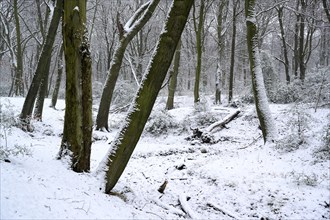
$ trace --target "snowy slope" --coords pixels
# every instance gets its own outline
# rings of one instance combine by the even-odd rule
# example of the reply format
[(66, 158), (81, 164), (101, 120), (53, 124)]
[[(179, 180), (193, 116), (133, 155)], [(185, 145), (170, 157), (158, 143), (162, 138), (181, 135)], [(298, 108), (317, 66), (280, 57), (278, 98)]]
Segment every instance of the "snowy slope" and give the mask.
[[(330, 203), (330, 184), (329, 161), (317, 161), (313, 153), (321, 144), (322, 129), (328, 122), (329, 109), (319, 109), (315, 114), (313, 110), (307, 110), (311, 117), (305, 143), (296, 151), (284, 152), (276, 148), (275, 144), (264, 146), (253, 106), (243, 106), (241, 116), (228, 124), (228, 128), (215, 133), (215, 138), (222, 140), (215, 144), (193, 144), (183, 139), (190, 134), (171, 131), (166, 135), (154, 136), (146, 132), (139, 142), (127, 167), (112, 195), (107, 195), (102, 192), (102, 182), (95, 173), (96, 168), (109, 148), (109, 142), (113, 139), (124, 115), (121, 113), (110, 115), (112, 131), (108, 133), (94, 132), (95, 140), (92, 147), (91, 164), (92, 169), (91, 173), (78, 174), (71, 171), (66, 161), (55, 160), (59, 149), (63, 124), (64, 102), (60, 100), (56, 110), (48, 107), (50, 100), (45, 101), (44, 122), (32, 122), (36, 130), (32, 133), (25, 133), (16, 127), (6, 128), (7, 138), (1, 135), (1, 146), (13, 147), (17, 144), (31, 150), (30, 156), (9, 156), (10, 163), (1, 160), (1, 200), (0, 219), (182, 219), (189, 218), (212, 219), (259, 219), (264, 216), (273, 219), (329, 219), (330, 208), (325, 205)], [(193, 99), (186, 97), (177, 97), (176, 109), (168, 112), (178, 122), (183, 122), (186, 118), (194, 116)], [(288, 112), (293, 107), (289, 105), (270, 105), (280, 137), (288, 133)], [(1, 98), (2, 107), (9, 100), (11, 104), (5, 107), (18, 116), (24, 100), (20, 98)], [(210, 105), (209, 111), (222, 118), (232, 109)], [(166, 179), (168, 183), (163, 194), (159, 193), (158, 189)], [(156, 105), (156, 111), (164, 107), (163, 99), (159, 99)]]

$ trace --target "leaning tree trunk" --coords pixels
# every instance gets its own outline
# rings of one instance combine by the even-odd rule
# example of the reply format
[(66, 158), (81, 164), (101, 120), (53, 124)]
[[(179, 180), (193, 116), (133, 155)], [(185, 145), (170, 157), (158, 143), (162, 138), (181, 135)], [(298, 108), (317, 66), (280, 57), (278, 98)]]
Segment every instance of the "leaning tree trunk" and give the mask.
[(173, 71), (170, 79), (169, 86), (168, 96), (166, 105), (166, 109), (169, 110), (173, 109), (174, 107), (174, 98), (175, 92), (177, 85), (177, 78), (179, 70), (180, 61), (181, 49), (181, 39), (178, 43), (177, 48), (175, 52), (174, 59)]
[(70, 156), (71, 162), (71, 168), (76, 172), (86, 172), (90, 170), (91, 137), (92, 131), (92, 98), (91, 79), (92, 75), (91, 64), (91, 58), (89, 50), (89, 45), (87, 36), (86, 21), (86, 0), (80, 0), (78, 1), (64, 1), (63, 30), (63, 39), (66, 69), (66, 104), (63, 137), (59, 154), (59, 158), (66, 155)]
[(105, 180), (106, 184), (104, 192), (109, 193), (115, 185), (123, 172), (138, 141), (144, 128), (146, 122), (150, 114), (167, 72), (170, 65), (178, 43), (187, 20), (191, 8), (194, 0), (174, 0), (165, 24), (155, 51), (150, 62), (137, 94), (129, 112), (126, 118), (126, 123), (122, 128), (113, 142), (111, 147), (103, 162), (101, 163), (99, 168), (101, 172), (105, 172)]
[(47, 65), (46, 71), (40, 83), (40, 84), (36, 101), (34, 112), (34, 119), (39, 120), (37, 121), (42, 121), (42, 117), (44, 102), (47, 91), (48, 83), (49, 72), (50, 68), (50, 64), (51, 60), (49, 58)]
[(22, 110), (20, 115), (20, 119), (23, 124), (23, 129), (28, 127), (29, 123), (29, 120), (31, 116), (36, 97), (39, 89), (39, 86), (44, 74), (48, 74), (46, 72), (47, 68), (47, 64), (51, 58), (52, 49), (56, 34), (59, 22), (62, 14), (63, 4), (63, 0), (57, 0), (52, 19), (50, 24), (45, 43), (42, 49), (41, 55), (40, 55), (36, 70), (31, 84), (24, 102)]
[[(117, 25), (119, 30), (120, 40), (119, 44), (117, 47), (110, 65), (110, 69), (103, 90), (96, 120), (96, 130), (108, 130), (108, 119), (111, 101), (115, 87), (118, 77), (125, 51), (129, 43), (134, 37), (143, 27), (148, 21), (151, 17), (154, 11), (160, 0), (152, 0), (154, 1), (145, 4), (141, 6), (124, 27), (120, 24), (119, 19), (119, 15), (117, 15)], [(139, 20), (138, 17), (143, 13), (144, 13), (142, 17)]]
[(262, 131), (263, 137), (265, 142), (273, 141), (275, 137), (275, 125), (269, 108), (262, 72), (260, 55), (258, 49), (258, 36), (256, 24), (255, 11), (255, 0), (245, 0), (245, 9), (247, 32), (247, 44), (248, 52), (250, 63), (250, 69), (252, 81), (253, 90), (255, 101), (256, 109)]

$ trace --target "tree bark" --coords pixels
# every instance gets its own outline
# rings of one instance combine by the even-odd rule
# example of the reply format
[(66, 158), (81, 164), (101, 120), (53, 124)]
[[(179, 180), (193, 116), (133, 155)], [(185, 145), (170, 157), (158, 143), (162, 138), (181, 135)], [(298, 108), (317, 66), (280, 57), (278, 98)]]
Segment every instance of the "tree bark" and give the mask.
[(46, 96), (48, 84), (48, 79), (49, 75), (50, 65), (51, 60), (49, 59), (47, 63), (47, 66), (45, 70), (46, 71), (43, 75), (43, 77), (40, 83), (40, 84), (36, 101), (34, 112), (34, 119), (39, 120), (37, 121), (42, 121), (42, 117), (44, 102), (44, 100)]
[[(198, 24), (196, 24), (197, 22), (197, 18), (195, 17), (195, 13), (193, 13), (194, 17), (193, 19), (195, 32), (196, 38), (196, 45), (197, 59), (197, 63), (195, 73), (194, 93), (194, 103), (198, 103), (200, 100), (199, 90), (200, 84), (201, 71), (202, 63), (202, 51), (203, 53), (202, 46), (202, 34), (204, 22), (204, 11), (205, 5), (204, 0), (199, 1), (201, 2), (199, 13)], [(194, 8), (195, 10), (195, 5)]]
[(287, 84), (291, 83), (290, 82), (289, 65), (288, 52), (285, 37), (285, 35), (283, 23), (283, 6), (279, 6), (277, 9), (278, 14), (278, 18), (279, 22), (280, 30), (281, 37), (283, 50), (284, 60), (284, 64), (286, 80)]
[(51, 58), (52, 49), (56, 34), (60, 19), (62, 14), (63, 4), (62, 0), (57, 0), (53, 15), (48, 31), (45, 43), (42, 50), (34, 76), (23, 105), (23, 107), (20, 115), (20, 119), (23, 124), (23, 129), (27, 127), (29, 124), (30, 119), (35, 101), (41, 81), (44, 75), (47, 74), (47, 64)]
[(155, 51), (149, 63), (149, 66), (140, 87), (125, 121), (127, 122), (122, 128), (113, 142), (111, 148), (99, 168), (101, 171), (105, 172), (105, 179), (106, 181), (105, 192), (109, 193), (115, 185), (123, 172), (140, 137), (162, 85), (171, 62), (185, 25), (193, 2), (193, 0), (174, 0), (165, 24)]
[(248, 52), (250, 63), (250, 69), (252, 81), (253, 90), (255, 101), (256, 109), (260, 124), (263, 136), (265, 142), (273, 141), (275, 137), (275, 126), (269, 107), (261, 68), (261, 64), (260, 55), (258, 49), (258, 38), (255, 14), (255, 0), (245, 0), (245, 11), (247, 31), (247, 44)]
[[(117, 22), (118, 30), (119, 28), (120, 41), (117, 47), (112, 60), (110, 66), (109, 72), (103, 90), (99, 107), (98, 113), (96, 119), (96, 130), (109, 130), (108, 125), (108, 119), (110, 107), (111, 102), (116, 83), (119, 75), (119, 73), (126, 48), (129, 43), (134, 37), (143, 27), (148, 21), (151, 17), (154, 11), (160, 0), (153, 0), (149, 5), (145, 4), (137, 11), (129, 21), (133, 22), (128, 25), (126, 23), (127, 28), (133, 28), (129, 32), (125, 33), (126, 30), (123, 28), (119, 21), (119, 16), (118, 14)], [(142, 14), (144, 11), (143, 17), (137, 20), (138, 16)]]
[(58, 59), (57, 68), (57, 76), (55, 85), (54, 90), (52, 96), (51, 104), (50, 107), (54, 108), (54, 110), (57, 102), (58, 96), (58, 95), (60, 87), (63, 71), (63, 52), (64, 48), (62, 43), (61, 46)]
[(71, 159), (71, 168), (76, 172), (88, 172), (90, 168), (91, 135), (92, 129), (92, 121), (91, 108), (92, 104), (91, 81), (91, 61), (86, 25), (86, 0), (80, 0), (76, 1), (64, 1), (63, 30), (63, 39), (66, 68), (66, 104), (63, 136), (59, 154), (59, 158), (67, 154)]
[(233, 92), (234, 74), (235, 54), (236, 38), (236, 16), (237, 7), (239, 3), (239, 1), (234, 1), (233, 4), (233, 17), (232, 26), (233, 30), (232, 34), (231, 51), (230, 69), (229, 76), (229, 88), (228, 103), (231, 103), (233, 96)]
[(180, 63), (181, 47), (181, 39), (178, 43), (175, 53), (174, 58), (174, 62), (172, 74), (170, 77), (168, 96), (166, 105), (166, 109), (169, 110), (173, 109), (174, 107), (174, 97), (177, 85), (177, 78), (179, 70)]
[(18, 8), (17, 1), (19, 0), (14, 0), (14, 12), (16, 35), (16, 46), (17, 44), (16, 51), (16, 64), (15, 73), (14, 88), (14, 92), (16, 96), (23, 96), (24, 94), (23, 72), (23, 57), (22, 44), (21, 37), (20, 24), (18, 12)]

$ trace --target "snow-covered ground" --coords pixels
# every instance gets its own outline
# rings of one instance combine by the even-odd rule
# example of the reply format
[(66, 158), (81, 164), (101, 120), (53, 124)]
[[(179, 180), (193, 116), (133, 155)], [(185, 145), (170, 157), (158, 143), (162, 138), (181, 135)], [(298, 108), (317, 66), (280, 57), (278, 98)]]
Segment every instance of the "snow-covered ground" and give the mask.
[[(112, 195), (107, 195), (102, 192), (103, 185), (95, 171), (109, 148), (109, 142), (113, 139), (124, 116), (124, 113), (111, 114), (110, 118), (112, 131), (110, 133), (94, 132), (91, 160), (91, 173), (78, 174), (70, 170), (66, 161), (56, 159), (60, 144), (63, 125), (64, 101), (59, 99), (56, 111), (48, 107), (50, 100), (46, 100), (44, 111), (43, 122), (33, 122), (34, 132), (26, 133), (15, 127), (10, 127), (2, 120), (1, 145), (8, 149), (16, 147), (26, 149), (25, 155), (10, 155), (6, 161), (0, 159), (1, 173), (1, 196), (0, 219), (183, 219), (187, 218), (206, 219), (259, 219), (264, 216), (273, 219), (330, 219), (330, 160), (319, 160), (314, 153), (321, 145), (324, 128), (329, 122), (329, 109), (321, 108), (315, 113), (311, 107), (300, 118), (306, 117), (307, 123), (301, 125), (304, 130), (304, 142), (298, 149), (287, 152), (285, 145), (293, 145), (284, 141), (279, 144), (263, 144), (253, 105), (243, 107), (239, 117), (228, 124), (227, 128), (215, 133), (215, 139), (221, 140), (214, 144), (191, 143), (185, 139), (190, 133), (171, 130), (166, 134), (156, 136), (146, 132), (142, 136), (125, 171), (113, 191)], [(298, 121), (290, 117), (294, 105), (270, 105), (279, 134), (279, 139), (289, 135), (294, 136)], [(192, 99), (188, 97), (176, 97), (176, 109), (168, 111), (178, 123), (192, 123), (195, 113)], [(2, 114), (17, 116), (23, 103), (24, 98), (9, 98), (1, 97)], [(208, 113), (221, 119), (234, 109), (209, 104)], [(159, 98), (154, 111), (164, 108), (164, 98)], [(157, 190), (166, 181), (168, 182), (163, 194)]]

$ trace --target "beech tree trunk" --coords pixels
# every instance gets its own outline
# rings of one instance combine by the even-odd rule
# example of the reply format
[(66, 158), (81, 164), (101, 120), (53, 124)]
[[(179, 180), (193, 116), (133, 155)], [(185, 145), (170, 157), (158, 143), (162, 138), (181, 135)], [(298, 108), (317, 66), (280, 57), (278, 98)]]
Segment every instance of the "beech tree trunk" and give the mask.
[(155, 50), (140, 87), (136, 96), (131, 106), (130, 111), (127, 116), (125, 121), (127, 122), (122, 128), (113, 142), (109, 151), (99, 168), (101, 172), (105, 172), (105, 180), (106, 184), (104, 192), (109, 193), (115, 185), (123, 172), (140, 137), (154, 104), (162, 85), (179, 41), (183, 30), (187, 21), (188, 16), (194, 0), (174, 0), (164, 26)]
[(247, 44), (248, 52), (250, 63), (250, 70), (251, 74), (254, 97), (255, 101), (256, 109), (262, 132), (263, 136), (265, 142), (273, 141), (276, 135), (275, 132), (275, 126), (269, 107), (262, 73), (261, 66), (261, 60), (258, 48), (258, 38), (255, 14), (255, 0), (245, 0), (245, 11), (247, 31)]

